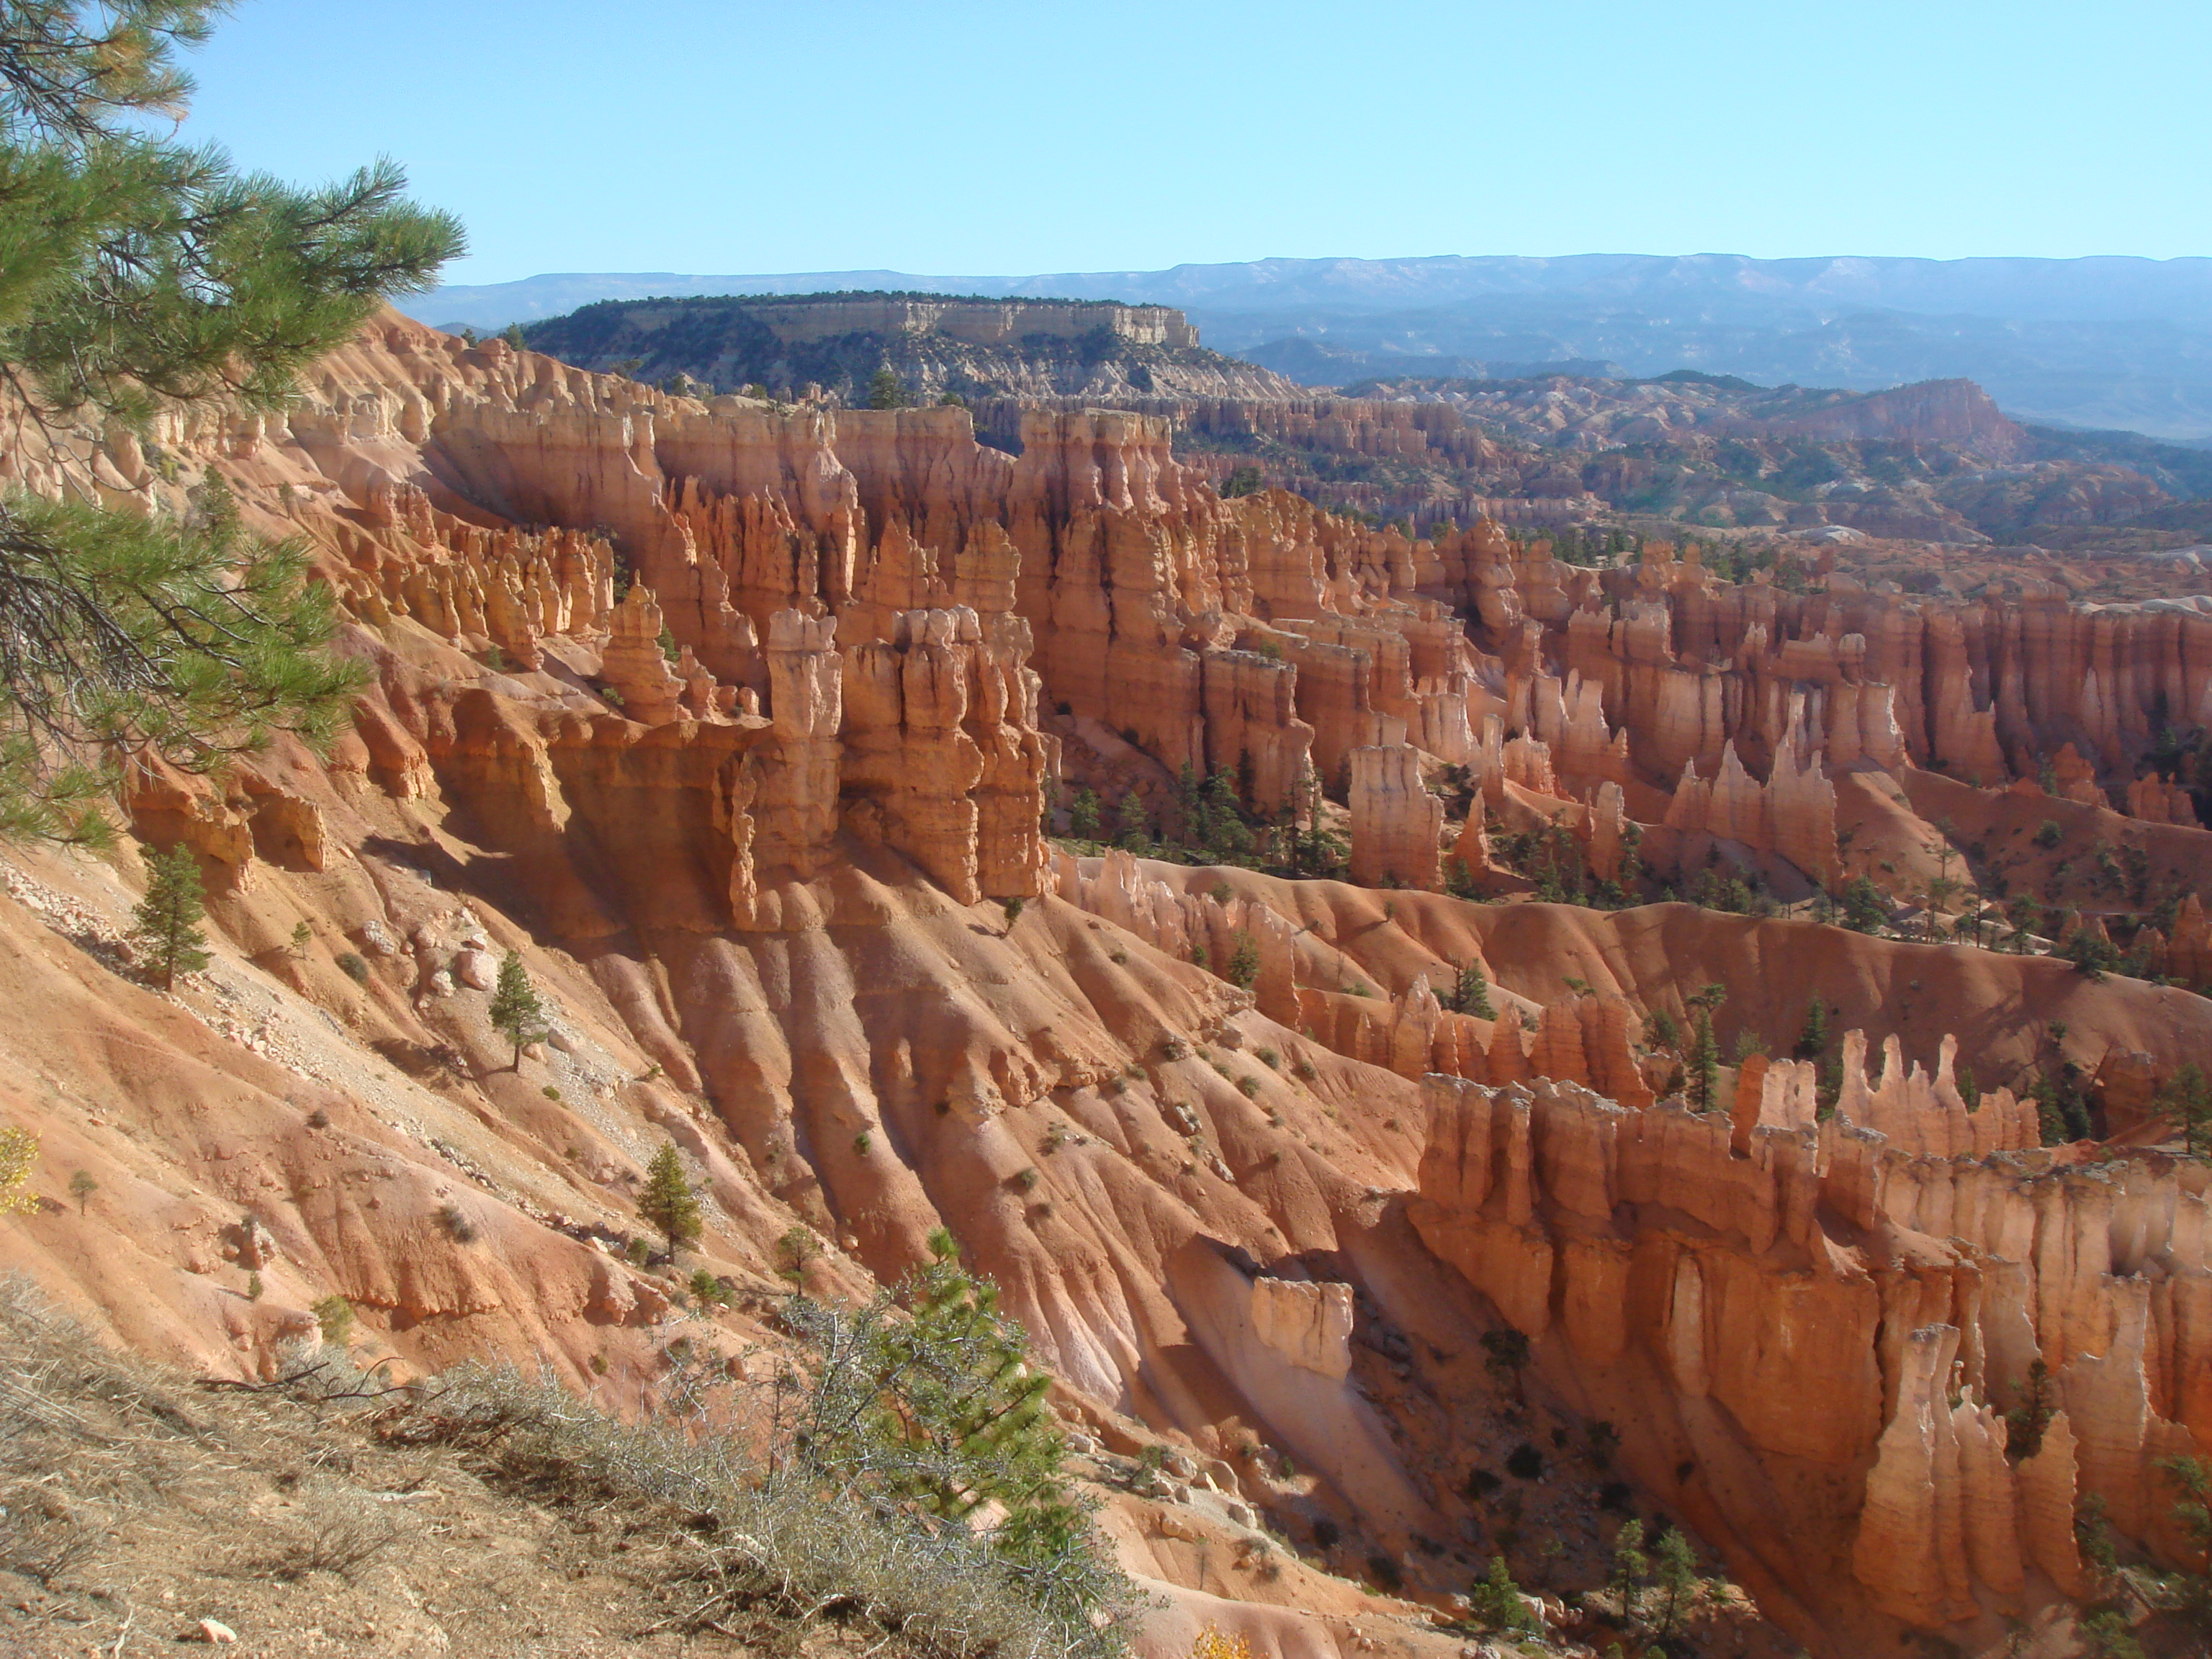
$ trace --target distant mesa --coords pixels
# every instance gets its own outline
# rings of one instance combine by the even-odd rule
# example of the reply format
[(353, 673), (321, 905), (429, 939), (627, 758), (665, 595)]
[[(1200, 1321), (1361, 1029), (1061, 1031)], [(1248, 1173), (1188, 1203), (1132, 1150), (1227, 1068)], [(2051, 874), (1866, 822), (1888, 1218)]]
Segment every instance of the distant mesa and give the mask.
[(782, 398), (823, 393), (850, 405), (868, 401), (877, 376), (886, 368), (897, 377), (900, 402), (1073, 397), (1099, 402), (1144, 396), (1275, 398), (1300, 395), (1285, 377), (1205, 349), (1182, 311), (1164, 306), (1057, 299), (1014, 299), (890, 291), (848, 291), (794, 295), (720, 295), (605, 301), (526, 328), (529, 345), (589, 369), (623, 371), (651, 382), (685, 381), (711, 393), (756, 387)]

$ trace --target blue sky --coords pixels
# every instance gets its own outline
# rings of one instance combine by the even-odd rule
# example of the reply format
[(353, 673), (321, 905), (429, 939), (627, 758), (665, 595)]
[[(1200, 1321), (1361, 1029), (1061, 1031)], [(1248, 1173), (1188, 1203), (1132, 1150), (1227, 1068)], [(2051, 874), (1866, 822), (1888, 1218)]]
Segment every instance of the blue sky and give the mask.
[(463, 215), (473, 247), (447, 280), (493, 283), (546, 271), (767, 272), (882, 267), (943, 275), (1135, 269), (1273, 256), (1728, 252), (1754, 255), (2212, 254), (2212, 122), (2202, 74), (2212, 57), (2212, 8), (2197, 0), (1738, 3), (1734, 0), (1470, 0), (1370, 5), (1131, 1), (1097, 4), (825, 0), (767, 6), (744, 0), (245, 0), (193, 63), (202, 89), (185, 136), (226, 143), (242, 164), (307, 182), (387, 153), (406, 165), (416, 195)]

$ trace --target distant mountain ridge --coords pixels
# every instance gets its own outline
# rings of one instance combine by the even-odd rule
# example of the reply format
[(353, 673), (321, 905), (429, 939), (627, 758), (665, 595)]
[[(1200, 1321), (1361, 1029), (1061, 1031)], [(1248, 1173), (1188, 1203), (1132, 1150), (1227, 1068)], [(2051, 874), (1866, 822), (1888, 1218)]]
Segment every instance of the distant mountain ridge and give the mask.
[(1372, 376), (1583, 362), (1644, 376), (1685, 366), (1772, 385), (1793, 382), (1868, 390), (1931, 379), (1974, 379), (2012, 415), (2041, 422), (2192, 440), (2212, 436), (2212, 258), (1936, 259), (1845, 257), (1764, 260), (1731, 255), (1587, 254), (1553, 258), (1492, 256), (1256, 260), (1147, 271), (935, 276), (884, 270), (768, 275), (560, 274), (499, 284), (446, 287), (416, 302), (415, 314), (438, 325), (489, 328), (550, 318), (601, 299), (871, 289), (1121, 301), (1180, 307), (1212, 346), (1311, 385), (1340, 385)]

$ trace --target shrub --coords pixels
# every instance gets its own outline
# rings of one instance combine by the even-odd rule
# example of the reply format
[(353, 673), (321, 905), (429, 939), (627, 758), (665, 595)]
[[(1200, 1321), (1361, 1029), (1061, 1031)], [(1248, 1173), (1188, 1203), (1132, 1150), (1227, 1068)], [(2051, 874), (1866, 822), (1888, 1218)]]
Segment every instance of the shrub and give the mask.
[(1310, 1060), (1300, 1058), (1292, 1067), (1295, 1075), (1302, 1080), (1310, 1082), (1316, 1079), (1318, 1075), (1317, 1070)]
[(706, 1267), (702, 1267), (694, 1270), (687, 1284), (692, 1297), (704, 1307), (714, 1307), (726, 1304), (732, 1299), (730, 1290)]
[(781, 1236), (776, 1245), (779, 1275), (798, 1283), (803, 1283), (805, 1267), (820, 1254), (819, 1243), (815, 1234), (806, 1227), (795, 1225)]
[(1026, 1193), (1035, 1189), (1040, 1179), (1039, 1171), (1033, 1166), (1027, 1166), (1016, 1172), (1011, 1178), (1012, 1185), (1019, 1191)]
[(2056, 848), (2063, 839), (2063, 831), (2059, 824), (2052, 820), (2043, 820), (2032, 837), (2035, 845), (2045, 848)]
[(2123, 966), (2120, 953), (2112, 942), (2084, 927), (2075, 930), (2057, 953), (2074, 966), (2078, 973), (2092, 981), (2100, 981)]
[(1505, 1459), (1504, 1466), (1507, 1473), (1517, 1480), (1533, 1481), (1541, 1477), (1545, 1468), (1545, 1462), (1542, 1453), (1534, 1446), (1522, 1442)]
[(348, 951), (339, 953), (335, 959), (337, 966), (349, 978), (359, 983), (366, 983), (370, 976), (369, 967), (365, 959), (357, 953)]
[(1255, 1058), (1271, 1069), (1278, 1069), (1280, 1064), (1280, 1056), (1277, 1050), (1270, 1047), (1262, 1047), (1255, 1050)]
[(457, 1243), (466, 1243), (473, 1242), (477, 1236), (477, 1230), (474, 1223), (459, 1206), (448, 1202), (438, 1212), (441, 1225), (451, 1239)]
[(316, 1319), (323, 1340), (331, 1346), (345, 1346), (356, 1321), (355, 1312), (348, 1299), (334, 1292), (311, 1304), (311, 1310)]
[(1259, 1093), (1261, 1085), (1258, 1078), (1248, 1075), (1237, 1079), (1235, 1085), (1240, 1093), (1249, 1099), (1255, 1097)]
[(541, 1091), (544, 1097), (550, 1101), (558, 1102), (562, 1098), (562, 1091), (556, 1086), (549, 1085), (544, 1086)]

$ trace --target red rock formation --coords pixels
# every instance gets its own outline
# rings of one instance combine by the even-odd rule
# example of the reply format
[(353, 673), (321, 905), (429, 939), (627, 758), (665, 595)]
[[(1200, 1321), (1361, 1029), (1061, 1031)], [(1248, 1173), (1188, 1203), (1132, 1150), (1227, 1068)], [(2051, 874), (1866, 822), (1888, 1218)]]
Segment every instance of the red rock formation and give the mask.
[[(1814, 1566), (1821, 1539), (1845, 1547), (1868, 1604), (1909, 1625), (1937, 1630), (2018, 1601), (2033, 1577), (2070, 1594), (2079, 1576), (2064, 1516), (2075, 1484), (2103, 1496), (2121, 1530), (2169, 1548), (2154, 1460), (2167, 1449), (2212, 1443), (2212, 1390), (2174, 1386), (2212, 1358), (2195, 1307), (2212, 1304), (2203, 1172), (2166, 1164), (2064, 1173), (2040, 1150), (2007, 1151), (2033, 1121), (2001, 1094), (1967, 1115), (1942, 1085), (1891, 1064), (1881, 1085), (1868, 1085), (1847, 1042), (1845, 1110), (1815, 1127), (1791, 1079), (1781, 1099), (1766, 1078), (1741, 1085), (1734, 1123), (1665, 1108), (1626, 1111), (1565, 1083), (1493, 1090), (1431, 1077), (1430, 1143), (1409, 1216), (1425, 1241), (1599, 1397), (1664, 1378), (1663, 1406), (1645, 1393), (1640, 1462), (1693, 1449), (1674, 1500), (1833, 1616), (1851, 1620), (1856, 1603)], [(2008, 1462), (2000, 1413), (2017, 1402), (2034, 1358), (2051, 1364), (2064, 1410), (2026, 1463)], [(1963, 1133), (1976, 1136), (1978, 1163), (1956, 1157)], [(1773, 1548), (1778, 1525), (1795, 1543)]]
[(1443, 803), (1425, 789), (1419, 750), (1403, 745), (1360, 748), (1351, 751), (1352, 878), (1361, 885), (1433, 888), (1441, 884), (1440, 837), (1444, 817)]

